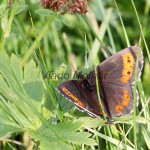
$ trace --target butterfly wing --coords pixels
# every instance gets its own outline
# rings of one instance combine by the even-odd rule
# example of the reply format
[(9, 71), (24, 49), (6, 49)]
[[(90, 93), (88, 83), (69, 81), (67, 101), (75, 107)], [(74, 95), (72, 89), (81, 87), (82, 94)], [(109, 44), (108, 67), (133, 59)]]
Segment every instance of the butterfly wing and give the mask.
[(107, 114), (108, 118), (113, 118), (119, 116), (125, 115), (131, 113), (133, 109), (133, 85), (119, 86), (118, 86), (111, 84), (104, 83), (102, 87), (103, 90), (101, 90), (101, 98), (104, 102), (104, 105), (107, 111)]
[(135, 68), (136, 64), (137, 56), (139, 56), (138, 67), (138, 73), (140, 78), (142, 68), (143, 66), (143, 55), (141, 50), (136, 46), (133, 46), (122, 50), (114, 55), (110, 57), (101, 63), (97, 68), (98, 68), (98, 72), (100, 80), (105, 83), (105, 82), (113, 84), (122, 85), (120, 86), (127, 84), (131, 84), (134, 82), (135, 78)]
[[(108, 118), (112, 118), (117, 116), (124, 115), (130, 113), (133, 109), (133, 87), (135, 78), (135, 74), (136, 62), (138, 53), (139, 51), (138, 71), (139, 78), (140, 77), (143, 64), (143, 56), (141, 51), (137, 46), (133, 46), (129, 48), (127, 48), (110, 57), (104, 61), (98, 66), (97, 67), (97, 72), (99, 81), (100, 93), (104, 108), (106, 110), (107, 116)], [(95, 74), (93, 70), (88, 76), (88, 80), (91, 85), (96, 88), (95, 81)]]
[(82, 110), (87, 111), (90, 115), (99, 116), (101, 116), (101, 113), (99, 103), (97, 97), (97, 93), (96, 95), (95, 91), (91, 91), (91, 89), (87, 88), (83, 85), (84, 80), (70, 80), (65, 82), (64, 82), (59, 85), (58, 88), (57, 88), (60, 93), (66, 98), (77, 105), (81, 111)]

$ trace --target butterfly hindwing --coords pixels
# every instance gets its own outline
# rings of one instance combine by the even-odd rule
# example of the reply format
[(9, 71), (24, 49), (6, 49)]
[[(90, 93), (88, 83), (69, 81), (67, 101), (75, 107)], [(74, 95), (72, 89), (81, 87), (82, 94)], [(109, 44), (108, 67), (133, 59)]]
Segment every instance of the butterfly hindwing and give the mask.
[(113, 118), (119, 116), (125, 115), (131, 113), (133, 109), (133, 87), (132, 87), (129, 85), (124, 86), (122, 87), (114, 85), (103, 84), (104, 91), (103, 89), (101, 92), (101, 98), (103, 102), (104, 100), (105, 105), (104, 105), (106, 108), (109, 118)]

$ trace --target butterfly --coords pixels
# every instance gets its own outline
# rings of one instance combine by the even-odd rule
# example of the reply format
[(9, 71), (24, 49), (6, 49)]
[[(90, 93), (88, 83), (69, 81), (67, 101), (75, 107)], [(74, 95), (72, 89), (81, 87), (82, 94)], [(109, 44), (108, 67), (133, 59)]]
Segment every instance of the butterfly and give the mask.
[(143, 54), (141, 49), (136, 46), (132, 46), (124, 49), (108, 58), (99, 65), (96, 68), (98, 83), (98, 89), (96, 86), (96, 77), (95, 70), (90, 71), (88, 75), (85, 77), (79, 74), (79, 80), (69, 80), (62, 83), (58, 85), (57, 89), (64, 97), (74, 103), (80, 110), (88, 112), (92, 116), (102, 117), (103, 116), (98, 97), (97, 91), (99, 92), (102, 106), (107, 119), (111, 119), (115, 117), (126, 115), (133, 111), (133, 98), (135, 78), (136, 62), (138, 63), (137, 74), (138, 72), (138, 78), (140, 78), (143, 66)]

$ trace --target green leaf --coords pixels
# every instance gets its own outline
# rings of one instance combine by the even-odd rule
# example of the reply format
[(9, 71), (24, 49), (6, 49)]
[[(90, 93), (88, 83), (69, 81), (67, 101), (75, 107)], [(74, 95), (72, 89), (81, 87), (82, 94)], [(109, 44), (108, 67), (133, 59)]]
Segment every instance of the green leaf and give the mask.
[(83, 132), (75, 132), (78, 130), (82, 127), (82, 123), (78, 121), (65, 121), (67, 122), (60, 123), (55, 126), (55, 128), (58, 132), (61, 137), (67, 141), (71, 142), (72, 143), (79, 144), (77, 145), (83, 144), (92, 145), (96, 145), (95, 141), (93, 139), (87, 138), (91, 136), (91, 134)]
[(9, 95), (13, 95), (13, 93), (11, 93), (10, 89), (4, 79), (2, 75), (0, 73), (0, 90), (3, 94), (7, 93)]
[[(4, 33), (7, 32), (4, 30), (6, 30), (8, 23), (8, 10), (5, 11), (4, 9), (5, 13), (5, 15), (2, 14), (1, 19), (1, 27)], [(3, 12), (2, 11), (2, 13), (3, 13)]]
[(4, 4), (0, 4), (0, 15), (2, 16), (6, 9), (6, 5)]
[(24, 11), (28, 6), (29, 5), (18, 5), (16, 8), (15, 15), (16, 15)]
[(63, 16), (62, 21), (66, 26), (71, 27), (72, 27), (72, 23), (68, 18), (64, 17)]
[(19, 2), (21, 5), (25, 5), (25, 0), (19, 0)]
[(60, 30), (62, 26), (62, 24), (61, 20), (56, 18), (54, 21), (54, 23), (58, 30)]
[(37, 131), (29, 130), (27, 132), (29, 135), (37, 141), (41, 141), (40, 142), (39, 148), (43, 150), (47, 150), (47, 147), (50, 150), (55, 150), (57, 147), (57, 150), (70, 150), (73, 148), (70, 145), (62, 141), (56, 137), (52, 131), (48, 128), (44, 128), (44, 129), (41, 130), (41, 129)]
[(60, 123), (55, 126), (55, 127), (59, 133), (68, 131), (69, 132), (74, 132), (81, 128), (82, 127), (82, 123), (78, 121), (79, 122), (75, 121), (77, 122), (70, 121), (67, 121)]
[(13, 54), (12, 54), (10, 59), (11, 63), (11, 66), (14, 74), (21, 82), (23, 80), (23, 76), (22, 67), (20, 63), (19, 59), (17, 59), (17, 57)]
[(40, 81), (34, 81), (36, 82), (32, 82), (26, 83), (23, 85), (26, 91), (30, 98), (38, 101), (41, 101), (43, 97), (43, 83)]
[[(133, 122), (133, 116), (131, 115), (127, 116), (124, 116), (117, 118), (114, 119), (114, 123), (117, 124), (118, 123), (122, 123), (131, 124), (132, 126)], [(149, 119), (139, 116), (136, 117), (136, 122), (143, 124), (150, 123), (150, 119)]]
[(150, 148), (150, 141), (149, 143), (150, 139), (150, 130), (146, 129), (146, 127), (142, 127), (142, 130), (143, 136), (145, 140), (146, 144), (148, 148), (149, 150)]
[[(73, 143), (79, 145), (83, 144), (90, 145), (97, 145), (94, 139), (88, 138), (92, 135), (89, 133), (83, 132), (79, 132), (79, 128), (80, 130), (82, 126), (81, 122), (77, 121), (65, 121), (52, 126), (53, 125), (47, 125), (49, 126), (43, 125), (39, 130), (35, 131), (29, 130), (27, 131), (31, 137), (36, 139), (40, 141), (40, 148), (43, 147), (45, 148), (49, 146), (47, 145), (51, 145), (50, 149), (55, 149), (57, 145), (58, 147), (58, 149), (72, 149), (70, 143)], [(50, 124), (50, 122), (47, 123)]]
[(49, 16), (54, 15), (54, 12), (52, 10), (48, 9), (39, 9), (34, 12), (42, 16)]
[(42, 76), (39, 70), (36, 66), (34, 62), (35, 61), (31, 61), (26, 65), (24, 66), (24, 70), (19, 59), (13, 54), (10, 58), (4, 53), (0, 53), (0, 74), (1, 72), (0, 79), (0, 84), (1, 82), (0, 88), (0, 92), (3, 96), (0, 98), (4, 101), (1, 104), (1, 106), (6, 109), (7, 108), (8, 115), (10, 115), (15, 122), (19, 125), (24, 126), (24, 128), (33, 128), (31, 129), (37, 128), (42, 125), (41, 124), (41, 118), (44, 116), (41, 116), (42, 109), (41, 108), (44, 90)]
[(128, 146), (128, 145), (121, 142), (117, 139), (107, 136), (95, 130), (89, 128), (88, 130), (101, 138), (102, 138), (111, 143), (115, 145), (119, 148), (123, 149), (127, 148), (129, 150), (133, 150), (135, 149), (130, 146)]
[(24, 67), (24, 82), (28, 82), (26, 83), (38, 81), (42, 80), (42, 77), (41, 72), (37, 67), (34, 61), (32, 60), (30, 60)]
[(6, 124), (1, 123), (0, 126), (0, 138), (1, 138), (7, 135), (8, 134), (18, 132), (22, 132), (23, 131), (21, 127), (18, 126), (18, 128), (16, 125), (12, 125)]
[(77, 120), (80, 122), (82, 122), (82, 126), (86, 128), (88, 127), (89, 128), (95, 128), (106, 125), (105, 122), (105, 120), (100, 118), (85, 117), (81, 117)]
[(60, 132), (60, 134), (63, 138), (65, 140), (72, 143), (79, 145), (83, 144), (90, 145), (97, 145), (97, 143), (93, 140), (95, 139), (88, 138), (92, 135), (90, 133), (80, 132), (74, 132), (76, 133), (68, 132), (64, 132), (61, 134)]

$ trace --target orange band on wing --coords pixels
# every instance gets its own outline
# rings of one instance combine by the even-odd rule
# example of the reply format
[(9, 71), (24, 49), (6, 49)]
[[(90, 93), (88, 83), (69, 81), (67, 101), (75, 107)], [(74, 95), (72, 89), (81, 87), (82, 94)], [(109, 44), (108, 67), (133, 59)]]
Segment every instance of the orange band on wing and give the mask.
[(128, 91), (127, 90), (123, 90), (123, 97), (124, 99), (122, 101), (122, 105), (124, 106), (128, 106), (129, 104), (130, 98), (131, 100), (129, 93), (128, 95)]
[(63, 87), (62, 90), (63, 92), (71, 98), (72, 98), (74, 102), (78, 104), (79, 106), (84, 107), (86, 105), (84, 103), (71, 93), (67, 88)]
[(120, 104), (116, 105), (115, 110), (115, 111), (119, 113), (120, 112), (122, 111), (124, 106), (127, 107), (129, 104), (130, 99), (131, 99), (130, 95), (129, 95), (127, 90), (123, 90), (123, 99)]
[(132, 76), (133, 72), (134, 67), (133, 69), (135, 61), (134, 58), (130, 52), (129, 52), (127, 53), (126, 53), (122, 55), (123, 63), (122, 77), (121, 80), (123, 83), (127, 83)]

